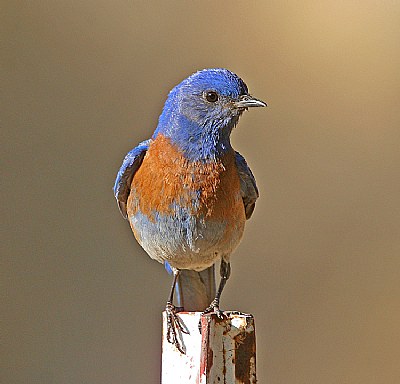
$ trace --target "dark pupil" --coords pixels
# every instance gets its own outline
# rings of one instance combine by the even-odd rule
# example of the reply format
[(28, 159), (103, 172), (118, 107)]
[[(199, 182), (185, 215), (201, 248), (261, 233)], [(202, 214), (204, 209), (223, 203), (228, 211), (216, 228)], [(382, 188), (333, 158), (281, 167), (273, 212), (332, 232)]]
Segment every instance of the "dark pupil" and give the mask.
[(206, 97), (207, 101), (212, 102), (216, 102), (218, 100), (218, 96), (216, 92), (210, 91), (211, 92), (207, 92)]

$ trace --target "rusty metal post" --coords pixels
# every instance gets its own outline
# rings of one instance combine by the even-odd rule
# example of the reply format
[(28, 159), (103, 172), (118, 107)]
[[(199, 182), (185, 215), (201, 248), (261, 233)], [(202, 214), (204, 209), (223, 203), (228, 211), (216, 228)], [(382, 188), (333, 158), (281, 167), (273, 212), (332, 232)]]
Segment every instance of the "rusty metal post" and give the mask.
[(254, 319), (252, 315), (235, 312), (224, 312), (225, 318), (221, 320), (214, 314), (201, 316), (201, 334), (198, 328), (200, 317), (200, 312), (181, 312), (179, 315), (189, 334), (180, 334), (185, 354), (180, 353), (175, 347), (166, 341), (166, 319), (164, 311), (163, 318), (162, 376), (161, 384), (212, 384), (217, 383), (256, 384), (256, 347)]

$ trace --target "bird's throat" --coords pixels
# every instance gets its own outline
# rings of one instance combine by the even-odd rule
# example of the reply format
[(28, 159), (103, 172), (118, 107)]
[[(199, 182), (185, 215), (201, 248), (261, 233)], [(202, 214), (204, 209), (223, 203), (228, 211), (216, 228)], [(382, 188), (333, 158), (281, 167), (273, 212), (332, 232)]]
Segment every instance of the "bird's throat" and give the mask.
[(170, 140), (171, 143), (176, 146), (184, 157), (191, 161), (200, 161), (204, 162), (213, 161), (222, 157), (228, 152), (232, 150), (230, 139), (230, 134), (234, 124), (231, 126), (217, 122), (207, 122), (201, 125), (182, 116), (177, 121), (173, 121), (168, 128), (160, 129), (159, 133)]

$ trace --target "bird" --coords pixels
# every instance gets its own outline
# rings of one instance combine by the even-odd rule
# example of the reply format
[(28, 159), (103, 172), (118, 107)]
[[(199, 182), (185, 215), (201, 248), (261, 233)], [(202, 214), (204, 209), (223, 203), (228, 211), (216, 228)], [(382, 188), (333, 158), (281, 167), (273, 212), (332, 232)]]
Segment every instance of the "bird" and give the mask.
[[(114, 193), (121, 215), (128, 220), (136, 240), (151, 258), (163, 264), (174, 277), (165, 308), (167, 323), (167, 340), (184, 353), (179, 337), (179, 332), (187, 332), (177, 315), (179, 308), (173, 304), (175, 291), (180, 303), (185, 292), (179, 285), (178, 280), (187, 287), (186, 301), (190, 301), (191, 289), (196, 291), (195, 285), (202, 285), (207, 292), (201, 296), (213, 300), (205, 307), (202, 299), (202, 314), (215, 313), (220, 319), (224, 315), (220, 308), (220, 297), (231, 271), (230, 257), (242, 238), (246, 220), (251, 217), (259, 194), (254, 176), (244, 157), (232, 147), (230, 138), (232, 130), (237, 124), (242, 113), (250, 108), (268, 106), (265, 102), (250, 95), (246, 84), (238, 75), (224, 68), (214, 68), (197, 71), (175, 86), (169, 93), (155, 130), (151, 138), (140, 143), (126, 155), (118, 172), (114, 186)], [(215, 294), (214, 265), (220, 261), (220, 282)]]

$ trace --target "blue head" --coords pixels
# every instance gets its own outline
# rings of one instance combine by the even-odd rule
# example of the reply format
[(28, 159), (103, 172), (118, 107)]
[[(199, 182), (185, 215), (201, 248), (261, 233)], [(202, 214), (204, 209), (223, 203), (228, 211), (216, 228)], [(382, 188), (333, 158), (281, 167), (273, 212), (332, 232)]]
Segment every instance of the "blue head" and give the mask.
[(206, 69), (195, 73), (173, 88), (168, 97), (159, 120), (158, 126), (153, 136), (153, 139), (160, 133), (169, 138), (182, 152), (185, 157), (192, 160), (211, 160), (222, 155), (231, 148), (230, 143), (230, 134), (243, 111), (249, 107), (258, 106), (266, 106), (265, 103), (250, 96), (246, 84), (235, 74), (225, 69)]

